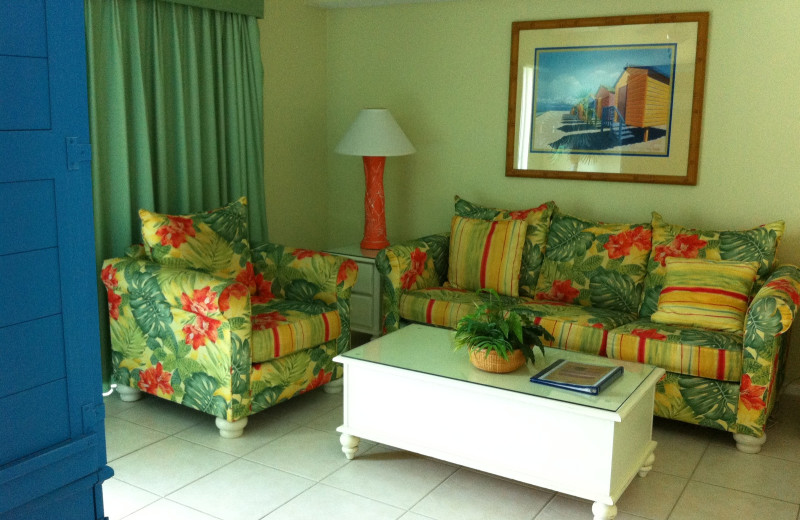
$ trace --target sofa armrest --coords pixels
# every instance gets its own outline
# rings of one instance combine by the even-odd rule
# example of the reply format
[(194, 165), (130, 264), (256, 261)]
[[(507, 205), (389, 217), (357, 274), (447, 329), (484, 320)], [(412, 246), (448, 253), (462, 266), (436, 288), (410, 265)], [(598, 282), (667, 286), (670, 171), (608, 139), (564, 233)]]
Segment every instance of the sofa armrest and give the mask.
[(101, 276), (107, 290), (115, 382), (133, 387), (232, 421), (248, 414), (251, 355), (250, 346), (251, 329), (249, 292), (246, 286), (234, 280), (218, 278), (201, 271), (168, 267), (144, 259), (127, 257), (105, 260)]
[(382, 290), (382, 328), (384, 333), (392, 332), (399, 327), (399, 298), (403, 291), (442, 286), (447, 277), (449, 254), (449, 233), (441, 233), (393, 245), (381, 250), (376, 257), (376, 266), (381, 276)]
[(786, 357), (782, 351), (787, 346), (785, 340), (780, 336), (790, 328), (800, 305), (800, 269), (792, 265), (783, 265), (774, 270), (752, 300), (746, 315), (742, 367), (742, 378), (740, 384), (737, 411), (737, 432), (761, 438), (770, 411), (776, 401), (778, 386), (782, 377), (781, 366)]
[(800, 268), (793, 265), (783, 265), (774, 270), (753, 299), (749, 307), (746, 318), (746, 344), (755, 344), (767, 337), (780, 335), (789, 329), (800, 306)]

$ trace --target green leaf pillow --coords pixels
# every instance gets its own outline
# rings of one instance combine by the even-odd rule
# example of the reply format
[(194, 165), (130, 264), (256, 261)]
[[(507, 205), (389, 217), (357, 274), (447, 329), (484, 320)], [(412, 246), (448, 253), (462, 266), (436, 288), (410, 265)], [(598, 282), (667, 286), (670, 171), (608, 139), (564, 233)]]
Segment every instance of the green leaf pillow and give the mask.
[(235, 279), (241, 275), (242, 281), (248, 285), (247, 276), (251, 255), (248, 239), (247, 199), (243, 197), (225, 206), (207, 212), (184, 215), (169, 215), (156, 213), (140, 208), (139, 213), (142, 223), (142, 236), (148, 257), (159, 264), (180, 268), (190, 268), (200, 270), (224, 279)]
[(638, 310), (651, 244), (651, 230), (649, 224), (608, 224), (590, 221), (567, 215), (557, 210), (551, 222), (543, 265), (536, 289), (536, 299), (554, 301), (634, 313)]

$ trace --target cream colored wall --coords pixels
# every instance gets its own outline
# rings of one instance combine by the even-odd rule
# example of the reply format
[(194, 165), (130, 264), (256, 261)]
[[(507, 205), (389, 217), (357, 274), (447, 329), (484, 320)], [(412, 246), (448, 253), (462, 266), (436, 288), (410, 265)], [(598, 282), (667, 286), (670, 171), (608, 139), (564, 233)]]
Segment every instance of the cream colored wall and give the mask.
[[(669, 3), (639, 0), (599, 1), (462, 0), (453, 2), (414, 4), (371, 8), (330, 10), (328, 28), (328, 116), (329, 214), (332, 240), (357, 241), (362, 230), (363, 175), (357, 158), (337, 156), (330, 151), (362, 106), (385, 106), (391, 110), (419, 152), (411, 157), (388, 159), (385, 174), (388, 236), (393, 242), (448, 228), (454, 193), (477, 202), (525, 209), (552, 198), (562, 209), (583, 217), (623, 222), (648, 221), (654, 209), (671, 222), (706, 228), (745, 228), (781, 218), (786, 220), (788, 231), (779, 252), (783, 261), (800, 262), (800, 169), (798, 165), (800, 122), (796, 101), (800, 76), (800, 55), (794, 50), (800, 19), (800, 4), (790, 0), (765, 3), (747, 1), (675, 0)], [(511, 21), (683, 11), (710, 10), (709, 48), (698, 182), (696, 187), (504, 177)]]
[(265, 185), (269, 236), (271, 241), (297, 247), (318, 248), (325, 246), (328, 229), (327, 220), (329, 199), (327, 189), (327, 159), (328, 147), (325, 121), (327, 107), (326, 84), (326, 11), (308, 7), (298, 0), (265, 0), (265, 18), (259, 21), (261, 36), (261, 51), (264, 70), (264, 139)]
[[(367, 8), (322, 10), (286, 5), (296, 0), (266, 0), (266, 15), (276, 32), (263, 48), (266, 69), (287, 76), (302, 64), (301, 76), (286, 83), (272, 77), (277, 99), (265, 98), (278, 124), (294, 123), (289, 138), (270, 128), (271, 120), (266, 121), (268, 159), (279, 148), (280, 162), (266, 166), (270, 235), (325, 247), (358, 242), (362, 236), (364, 179), (360, 158), (335, 155), (332, 151), (361, 107), (382, 106), (389, 108), (418, 150), (415, 156), (388, 158), (385, 177), (388, 238), (394, 242), (448, 229), (454, 193), (478, 203), (524, 209), (550, 199), (572, 214), (612, 222), (647, 222), (655, 209), (670, 222), (702, 228), (745, 228), (784, 218), (788, 230), (778, 255), (782, 261), (800, 263), (800, 169), (798, 165), (800, 118), (796, 100), (800, 78), (800, 55), (796, 50), (800, 8), (795, 0), (774, 0), (767, 3), (744, 0), (674, 0), (668, 3), (646, 0), (595, 1), (464, 0)], [(710, 11), (708, 58), (698, 181), (696, 187), (563, 180), (508, 178), (504, 177), (511, 21), (694, 11)], [(303, 147), (314, 148), (313, 174), (304, 178), (305, 168), (289, 159)], [(800, 334), (795, 334), (789, 377), (800, 376)], [(307, 113), (305, 96), (326, 109), (325, 117)], [(279, 221), (276, 217), (291, 211), (303, 214), (294, 222)], [(315, 147), (322, 131), (327, 132), (324, 152)], [(295, 108), (310, 125), (312, 129), (295, 122)], [(292, 57), (269, 56), (277, 50)], [(317, 40), (327, 30), (326, 42)]]

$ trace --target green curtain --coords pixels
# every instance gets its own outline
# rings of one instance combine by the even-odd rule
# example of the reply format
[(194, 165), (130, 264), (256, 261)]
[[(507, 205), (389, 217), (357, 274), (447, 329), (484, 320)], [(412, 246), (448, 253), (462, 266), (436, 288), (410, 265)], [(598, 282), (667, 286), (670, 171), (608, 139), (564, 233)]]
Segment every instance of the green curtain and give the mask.
[[(219, 207), (242, 196), (248, 196), (250, 235), (253, 246), (267, 240), (267, 231), (263, 173), (263, 95), (259, 32), (255, 17), (151, 0), (85, 0), (88, 80), (95, 228), (98, 271), (103, 259), (122, 255), (129, 245), (141, 242), (138, 208), (173, 214), (194, 213)], [(104, 382), (109, 379), (111, 365), (105, 290), (99, 285)]]

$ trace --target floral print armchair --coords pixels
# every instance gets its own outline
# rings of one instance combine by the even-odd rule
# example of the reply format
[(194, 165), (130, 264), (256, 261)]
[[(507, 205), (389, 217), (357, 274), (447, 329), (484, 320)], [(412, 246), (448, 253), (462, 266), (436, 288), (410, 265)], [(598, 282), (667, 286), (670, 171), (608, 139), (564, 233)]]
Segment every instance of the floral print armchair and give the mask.
[(240, 436), (249, 415), (341, 377), (341, 369), (332, 358), (350, 347), (350, 292), (358, 273), (354, 261), (323, 253), (268, 243), (251, 251), (246, 236), (246, 198), (210, 212), (183, 216), (160, 215), (141, 210), (144, 246), (133, 246), (125, 257), (105, 260), (101, 276), (107, 290), (112, 349), (113, 379), (123, 400), (136, 400), (144, 392), (212, 414), (223, 437)]

